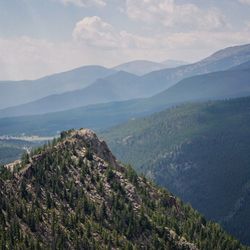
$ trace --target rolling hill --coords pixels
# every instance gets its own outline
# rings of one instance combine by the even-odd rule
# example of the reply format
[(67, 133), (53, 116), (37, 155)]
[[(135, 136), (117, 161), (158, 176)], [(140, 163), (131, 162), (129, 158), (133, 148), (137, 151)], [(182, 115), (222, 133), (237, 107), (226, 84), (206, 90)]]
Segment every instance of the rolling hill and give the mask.
[(23, 160), (0, 168), (0, 240), (2, 248), (11, 249), (136, 249), (182, 250), (215, 249), (242, 250), (247, 249), (231, 236), (221, 229), (219, 225), (208, 221), (196, 211), (165, 190), (159, 188), (145, 178), (137, 175), (131, 168), (118, 163), (104, 141), (100, 141), (91, 130), (81, 129), (61, 133), (61, 138), (53, 141), (53, 143), (35, 150), (29, 155), (24, 155)]
[(170, 191), (179, 196), (186, 202), (190, 202), (192, 206), (202, 213), (208, 218), (221, 223), (227, 230), (245, 243), (250, 244), (250, 229), (249, 225), (250, 215), (250, 167), (250, 148), (249, 144), (250, 134), (250, 97), (231, 100), (181, 105), (143, 119), (138, 119), (112, 129), (103, 134), (109, 145), (120, 161), (133, 164), (138, 171), (153, 179), (158, 184), (164, 187), (168, 187)]

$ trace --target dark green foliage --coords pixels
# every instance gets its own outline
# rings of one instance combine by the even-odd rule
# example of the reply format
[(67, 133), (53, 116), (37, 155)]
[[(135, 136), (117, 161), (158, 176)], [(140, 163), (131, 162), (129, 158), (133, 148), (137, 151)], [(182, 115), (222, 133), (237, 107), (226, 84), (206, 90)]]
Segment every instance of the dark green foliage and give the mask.
[(92, 153), (90, 148), (87, 148), (85, 155), (86, 155), (87, 160), (92, 161), (93, 159), (93, 153)]
[(23, 164), (24, 165), (28, 164), (30, 161), (29, 154), (28, 153), (24, 153), (21, 158), (21, 160)]
[(3, 166), (5, 165), (0, 165), (0, 175), (3, 180), (7, 180), (11, 178), (13, 174), (10, 170), (5, 167)]

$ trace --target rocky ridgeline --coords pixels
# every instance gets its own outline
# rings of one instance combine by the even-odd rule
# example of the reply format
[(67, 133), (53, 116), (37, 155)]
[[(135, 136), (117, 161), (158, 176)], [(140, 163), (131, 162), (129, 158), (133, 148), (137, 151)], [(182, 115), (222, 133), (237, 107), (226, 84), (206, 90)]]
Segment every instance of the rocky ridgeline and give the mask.
[(1, 220), (0, 243), (3, 249), (157, 249), (243, 249), (240, 243), (230, 237), (217, 225), (209, 223), (189, 206), (185, 205), (165, 190), (158, 188), (145, 178), (139, 176), (129, 167), (124, 166), (118, 162), (104, 141), (99, 140), (93, 131), (85, 129), (62, 132), (61, 138), (44, 147), (37, 149), (29, 155), (23, 158), (22, 162), (17, 162), (1, 170), (0, 187), (0, 216)]

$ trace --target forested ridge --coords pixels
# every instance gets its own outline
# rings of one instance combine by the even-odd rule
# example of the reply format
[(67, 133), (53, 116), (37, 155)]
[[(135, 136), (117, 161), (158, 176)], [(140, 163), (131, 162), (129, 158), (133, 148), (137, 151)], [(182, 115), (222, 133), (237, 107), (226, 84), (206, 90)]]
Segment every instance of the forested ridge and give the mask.
[(222, 230), (219, 225), (208, 221), (197, 212), (164, 189), (161, 189), (142, 176), (138, 176), (130, 166), (124, 166), (118, 163), (104, 141), (100, 141), (92, 131), (83, 129), (78, 131), (74, 130), (62, 133), (60, 138), (45, 146), (34, 150), (30, 155), (24, 154), (21, 161), (1, 168), (0, 181), (0, 223), (0, 249), (132, 249), (246, 249), (239, 242)]

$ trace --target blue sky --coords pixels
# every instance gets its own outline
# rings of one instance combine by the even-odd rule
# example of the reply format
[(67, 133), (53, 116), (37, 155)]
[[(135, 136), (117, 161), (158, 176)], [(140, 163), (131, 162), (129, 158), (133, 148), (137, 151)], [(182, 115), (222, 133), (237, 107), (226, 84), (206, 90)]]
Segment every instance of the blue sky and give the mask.
[(0, 79), (32, 79), (56, 72), (63, 71), (83, 65), (97, 64), (109, 67), (128, 61), (138, 59), (145, 59), (159, 62), (168, 59), (183, 60), (193, 62), (205, 57), (217, 50), (229, 46), (250, 43), (250, 0), (211, 0), (207, 1), (195, 0), (7, 0), (0, 0)]

